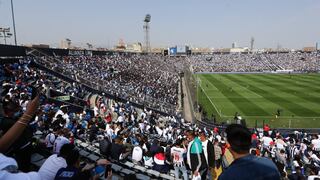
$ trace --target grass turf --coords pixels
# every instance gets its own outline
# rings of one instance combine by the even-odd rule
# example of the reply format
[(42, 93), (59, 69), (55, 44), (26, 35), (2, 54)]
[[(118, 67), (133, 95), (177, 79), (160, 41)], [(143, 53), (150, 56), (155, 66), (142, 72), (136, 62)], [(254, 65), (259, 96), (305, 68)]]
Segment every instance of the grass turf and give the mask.
[[(245, 120), (247, 124), (252, 127), (256, 125), (261, 126), (263, 121), (273, 127), (308, 128), (320, 128), (320, 74), (233, 74), (196, 74), (195, 76), (199, 83), (197, 95), (200, 103), (209, 118), (214, 113), (218, 122), (231, 121), (237, 111)], [(278, 118), (275, 117), (278, 109), (280, 110), (281, 114)]]

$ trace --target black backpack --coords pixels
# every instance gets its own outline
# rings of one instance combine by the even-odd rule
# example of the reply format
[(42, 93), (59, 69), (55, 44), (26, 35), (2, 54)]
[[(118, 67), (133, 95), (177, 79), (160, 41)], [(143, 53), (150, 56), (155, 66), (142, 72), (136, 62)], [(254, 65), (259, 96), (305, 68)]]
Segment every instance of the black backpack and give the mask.
[(99, 145), (100, 153), (105, 156), (108, 157), (110, 156), (111, 148), (112, 144), (109, 139), (110, 138), (105, 138), (99, 142)]

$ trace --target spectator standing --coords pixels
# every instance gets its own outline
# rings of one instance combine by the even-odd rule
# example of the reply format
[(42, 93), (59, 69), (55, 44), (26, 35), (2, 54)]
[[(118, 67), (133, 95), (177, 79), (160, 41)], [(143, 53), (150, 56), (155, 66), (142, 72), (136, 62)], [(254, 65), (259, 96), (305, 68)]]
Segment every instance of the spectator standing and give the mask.
[(46, 136), (45, 141), (45, 142), (47, 149), (51, 152), (52, 152), (55, 140), (56, 140), (56, 137), (55, 132), (51, 132)]
[(184, 155), (187, 151), (186, 146), (185, 148), (184, 143), (182, 146), (182, 142), (179, 138), (175, 143), (175, 146), (171, 148), (171, 155), (175, 172), (175, 178), (178, 179), (179, 179), (179, 174), (181, 171), (184, 180), (187, 180), (188, 178), (186, 166), (184, 162)]
[(214, 147), (211, 141), (207, 139), (206, 134), (203, 130), (202, 132), (200, 132), (199, 136), (202, 143), (202, 146), (204, 154), (208, 168), (208, 179), (213, 179), (211, 178), (215, 177), (214, 170), (215, 164), (214, 166), (215, 160)]
[(207, 165), (203, 151), (202, 146), (202, 144), (198, 137), (196, 137), (194, 132), (191, 130), (190, 129), (187, 133), (187, 137), (189, 141), (187, 153), (187, 158), (188, 164), (192, 172), (193, 177), (197, 177), (201, 176), (201, 179), (206, 179), (207, 175)]
[(221, 167), (222, 155), (222, 150), (220, 146), (219, 147), (219, 143), (218, 139), (215, 139), (214, 146), (215, 163), (215, 168), (219, 169)]
[(69, 144), (70, 142), (68, 138), (69, 138), (69, 130), (67, 129), (62, 129), (59, 133), (58, 131), (58, 136), (55, 141), (54, 143), (53, 152), (54, 153), (58, 154), (60, 151), (61, 147), (65, 144)]

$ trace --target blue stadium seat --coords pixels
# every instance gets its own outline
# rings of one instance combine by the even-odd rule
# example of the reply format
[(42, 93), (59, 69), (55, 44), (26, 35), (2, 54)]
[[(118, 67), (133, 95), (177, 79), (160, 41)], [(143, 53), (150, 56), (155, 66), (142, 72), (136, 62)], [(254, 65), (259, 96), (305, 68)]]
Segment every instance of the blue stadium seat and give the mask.
[(87, 158), (91, 160), (92, 161), (96, 162), (99, 158), (99, 157), (93, 154), (90, 154)]
[(136, 170), (137, 170), (144, 173), (146, 172), (147, 168), (144, 167), (139, 165), (135, 165), (133, 168)]
[(136, 176), (137, 179), (140, 180), (149, 180), (152, 179), (148, 176), (143, 174), (137, 173)]
[(160, 177), (160, 172), (150, 169), (149, 168), (146, 172), (150, 175), (152, 176), (159, 177)]
[(160, 176), (161, 178), (170, 180), (174, 180), (175, 178), (175, 177), (170, 175), (161, 173)]
[(84, 150), (80, 150), (79, 153), (81, 156), (86, 157), (90, 154), (90, 153)]
[(120, 172), (123, 168), (120, 166), (116, 164), (112, 164), (112, 167), (111, 165), (112, 170), (116, 172)]
[(84, 148), (88, 147), (90, 145), (84, 142), (83, 142), (79, 144), (81, 145), (80, 146)]
[(120, 173), (121, 174), (124, 176), (127, 175), (131, 174), (135, 174), (135, 172), (131, 170), (127, 169), (126, 170), (125, 168), (121, 170)]
[(127, 161), (123, 164), (126, 165), (128, 167), (133, 168), (134, 167), (134, 163)]

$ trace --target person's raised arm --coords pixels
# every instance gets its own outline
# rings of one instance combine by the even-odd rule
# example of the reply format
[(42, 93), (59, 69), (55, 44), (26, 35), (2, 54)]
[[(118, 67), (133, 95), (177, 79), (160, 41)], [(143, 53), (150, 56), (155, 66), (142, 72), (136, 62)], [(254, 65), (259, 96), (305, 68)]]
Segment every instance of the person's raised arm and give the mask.
[(33, 116), (36, 112), (39, 106), (39, 96), (36, 96), (32, 101), (28, 103), (27, 108), (25, 112), (19, 119), (0, 139), (0, 152), (3, 153), (18, 139), (24, 130), (28, 125)]

